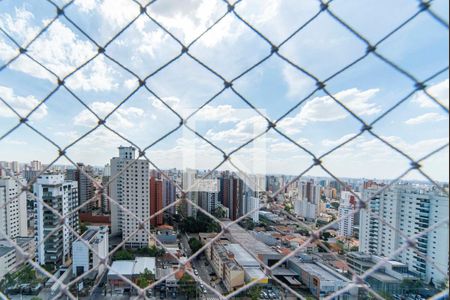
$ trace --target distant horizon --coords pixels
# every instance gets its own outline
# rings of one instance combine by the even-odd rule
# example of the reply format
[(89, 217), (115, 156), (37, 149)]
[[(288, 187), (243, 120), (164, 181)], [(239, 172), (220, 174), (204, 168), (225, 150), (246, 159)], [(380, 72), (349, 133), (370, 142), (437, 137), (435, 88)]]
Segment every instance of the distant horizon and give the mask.
[[(335, 176), (340, 180), (354, 180), (386, 182), (391, 182), (397, 179), (370, 178), (362, 177), (346, 177), (348, 176), (339, 177)], [(283, 174), (277, 173), (257, 174), (249, 173), (245, 173), (253, 176), (282, 176), (294, 178), (298, 176), (298, 175)], [(398, 180), (399, 183), (404, 182), (417, 183), (433, 185), (433, 183), (427, 180), (407, 179), (402, 179)], [(174, 167), (172, 168), (165, 168), (160, 171), (171, 171), (169, 170), (185, 171), (189, 169), (201, 172), (208, 172), (212, 170), (204, 169), (194, 169), (190, 168), (182, 169)], [(335, 180), (332, 176), (320, 176), (306, 175), (299, 178), (308, 178), (330, 180)], [(52, 167), (60, 167), (73, 170), (78, 168), (71, 164), (53, 164)], [(76, 162), (78, 163), (82, 163), (88, 166), (92, 167), (96, 169), (104, 169), (106, 165), (102, 166), (87, 164), (83, 162)], [(237, 173), (239, 172), (228, 169), (218, 169), (214, 172), (224, 172), (228, 171), (233, 173)], [(447, 181), (442, 181), (436, 180), (437, 183), (445, 185), (450, 183)], [(31, 165), (28, 163), (17, 161), (20, 165)], [(150, 167), (150, 171), (156, 171), (158, 170)], [(8, 163), (15, 162), (13, 161), (0, 161)], [(43, 163), (43, 166), (48, 166), (48, 165)]]

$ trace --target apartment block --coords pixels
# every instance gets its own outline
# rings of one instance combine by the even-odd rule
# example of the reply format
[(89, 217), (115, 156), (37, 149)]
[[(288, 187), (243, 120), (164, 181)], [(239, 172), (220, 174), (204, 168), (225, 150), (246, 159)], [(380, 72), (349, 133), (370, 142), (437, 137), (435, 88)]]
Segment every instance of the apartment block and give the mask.
[[(372, 254), (380, 256), (388, 256), (407, 242), (400, 234), (400, 231), (411, 237), (423, 231), (439, 222), (448, 218), (449, 202), (448, 197), (435, 189), (418, 187), (410, 184), (401, 184), (379, 194), (379, 187), (371, 187), (364, 190), (363, 197), (366, 201), (370, 200), (369, 207), (373, 213), (384, 219), (385, 225), (375, 217), (365, 210), (361, 212), (360, 223), (360, 251), (367, 254)], [(411, 248), (404, 251), (395, 259), (407, 265), (411, 271), (418, 273), (420, 277), (428, 283), (438, 284), (446, 280), (446, 275), (442, 274), (434, 265), (426, 261), (424, 257), (431, 259), (440, 270), (448, 270), (448, 259), (449, 245), (448, 226), (444, 225), (424, 235), (417, 240), (417, 252)]]
[[(16, 271), (17, 269), (25, 263), (24, 259), (20, 252), (8, 241), (4, 240), (0, 240), (0, 280), (2, 280), (6, 274)], [(14, 239), (14, 243), (24, 251), (28, 253), (33, 254), (35, 249), (34, 240), (32, 237), (19, 237)]]
[(312, 181), (306, 182), (299, 182), (298, 191), (298, 197), (294, 204), (295, 213), (300, 216), (306, 219), (311, 220), (315, 220), (319, 216), (320, 212), (320, 204), (321, 186), (317, 185)]
[[(0, 238), (6, 236), (13, 239), (19, 236), (28, 236), (27, 215), (27, 204), (26, 200), (27, 196), (26, 193), (22, 193), (21, 185), (16, 180), (9, 177), (0, 178)], [(26, 181), (20, 178), (22, 184), (25, 185)]]
[(339, 219), (338, 228), (338, 235), (341, 237), (353, 237), (353, 231), (355, 216), (355, 211), (358, 199), (351, 193), (344, 190), (341, 194), (341, 198), (338, 215)]
[[(79, 232), (79, 215), (75, 210), (78, 206), (78, 183), (75, 181), (66, 181), (64, 174), (54, 173), (47, 173), (40, 176), (34, 185), (33, 191), (39, 201), (35, 202), (35, 225), (36, 259), (40, 265), (49, 264), (56, 266), (61, 266), (71, 257), (72, 243), (75, 239), (74, 233), (68, 228), (72, 228), (75, 232)], [(60, 219), (50, 209), (43, 205), (43, 202), (54, 210), (58, 211), (61, 215), (65, 216), (65, 226), (61, 227)], [(52, 235), (47, 239), (48, 235)]]
[(217, 243), (212, 246), (211, 253), (211, 264), (217, 275), (222, 279), (225, 286), (228, 292), (231, 292), (245, 285), (245, 274), (243, 268), (237, 264), (234, 260), (235, 257), (234, 254), (228, 251), (223, 244)]
[[(94, 207), (99, 205), (92, 200), (95, 195), (95, 187), (93, 181), (89, 177), (94, 178), (94, 172), (92, 166), (86, 166), (81, 163), (77, 163), (78, 169), (70, 169), (66, 171), (66, 179), (72, 181), (76, 181), (78, 184), (78, 191), (79, 205), (84, 205), (81, 211), (84, 212), (90, 212)], [(90, 202), (87, 204), (85, 203)]]
[[(149, 165), (148, 160), (136, 159), (136, 149), (132, 147), (119, 147), (119, 157), (115, 157), (111, 159), (111, 178), (115, 178), (110, 186), (110, 194), (112, 199), (123, 207), (122, 208), (114, 202), (110, 202), (111, 216), (111, 230), (113, 235), (121, 235), (126, 242), (126, 246), (137, 248), (148, 246), (149, 242), (150, 219), (150, 192), (149, 185), (150, 181), (149, 174)], [(141, 229), (139, 221), (126, 212), (130, 212), (141, 221), (145, 222), (145, 229)]]

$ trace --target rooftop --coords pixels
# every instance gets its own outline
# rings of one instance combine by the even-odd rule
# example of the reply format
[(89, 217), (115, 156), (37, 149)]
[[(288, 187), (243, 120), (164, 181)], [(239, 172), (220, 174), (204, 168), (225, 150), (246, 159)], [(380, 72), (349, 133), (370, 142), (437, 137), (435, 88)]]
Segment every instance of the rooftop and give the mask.
[(302, 263), (297, 261), (298, 266), (304, 270), (312, 275), (319, 277), (321, 281), (334, 281), (349, 282), (349, 280), (328, 268), (320, 264), (316, 263)]
[[(265, 244), (259, 241), (255, 238), (247, 231), (238, 225), (234, 224), (229, 228), (229, 232), (233, 240), (241, 245), (250, 252), (257, 255), (280, 255), (277, 252)], [(226, 226), (232, 222), (224, 222)]]
[(114, 261), (108, 273), (108, 277), (113, 277), (118, 276), (117, 272), (118, 273), (123, 276), (127, 276), (129, 277), (143, 273), (147, 269), (154, 274), (156, 273), (156, 262), (155, 258), (151, 257), (138, 257), (134, 260)]
[(243, 248), (238, 244), (230, 244), (224, 246), (226, 250), (234, 254), (235, 258), (235, 260), (240, 266), (245, 267), (255, 267), (259, 268), (260, 266), (259, 262), (253, 257)]
[(13, 252), (15, 248), (10, 246), (8, 246), (0, 245), (0, 257), (2, 257), (7, 254), (11, 252), (12, 250)]
[(398, 283), (402, 281), (398, 279), (385, 273), (380, 272), (376, 272), (372, 274), (369, 276), (381, 282), (388, 283)]

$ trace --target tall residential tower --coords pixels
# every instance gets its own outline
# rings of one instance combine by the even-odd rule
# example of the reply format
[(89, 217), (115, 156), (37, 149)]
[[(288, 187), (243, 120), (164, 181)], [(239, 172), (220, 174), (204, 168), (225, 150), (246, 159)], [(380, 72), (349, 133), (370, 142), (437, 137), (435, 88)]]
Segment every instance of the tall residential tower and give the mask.
[[(110, 194), (114, 202), (110, 201), (111, 217), (111, 228), (112, 234), (122, 234), (122, 238), (127, 241), (125, 244), (131, 247), (144, 247), (149, 244), (150, 216), (149, 165), (148, 160), (136, 159), (136, 150), (132, 147), (119, 147), (119, 157), (115, 157), (111, 159), (111, 178), (115, 178), (110, 186)], [(131, 213), (141, 221), (145, 221), (145, 229), (141, 229), (139, 221), (130, 214)]]
[[(447, 196), (434, 189), (425, 189), (408, 184), (396, 186), (378, 195), (379, 189), (375, 187), (366, 188), (363, 193), (363, 200), (370, 200), (369, 205), (372, 214), (365, 210), (361, 211), (360, 222), (360, 251), (381, 256), (389, 256), (406, 243), (405, 239), (401, 236), (401, 232), (411, 237), (448, 218), (449, 200)], [(396, 259), (408, 265), (409, 269), (417, 273), (428, 283), (440, 283), (446, 280), (446, 276), (440, 272), (434, 265), (426, 261), (424, 257), (431, 259), (440, 270), (448, 271), (449, 236), (448, 231), (448, 225), (441, 226), (419, 238), (416, 245), (417, 251), (411, 248), (402, 252)], [(386, 224), (381, 223), (377, 216), (382, 218)]]

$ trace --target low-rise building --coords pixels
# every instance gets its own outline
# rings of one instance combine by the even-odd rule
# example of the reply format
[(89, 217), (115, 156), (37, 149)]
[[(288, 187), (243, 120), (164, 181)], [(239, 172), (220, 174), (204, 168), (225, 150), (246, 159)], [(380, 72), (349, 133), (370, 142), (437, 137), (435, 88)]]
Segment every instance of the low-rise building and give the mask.
[[(6, 274), (16, 271), (17, 269), (25, 263), (24, 259), (20, 252), (7, 241), (2, 239), (0, 242), (0, 280), (3, 279)], [(18, 246), (25, 252), (32, 254), (34, 253), (35, 249), (34, 239), (31, 237), (19, 237), (14, 239), (14, 243)]]
[(167, 225), (163, 225), (159, 227), (158, 227), (156, 231), (156, 238), (162, 243), (166, 245), (174, 245), (178, 243), (177, 234), (172, 226)]
[[(282, 259), (283, 256), (272, 248), (263, 243), (258, 240), (253, 236), (246, 230), (237, 224), (232, 224), (228, 229), (231, 242), (241, 245), (245, 248), (247, 252), (251, 253), (255, 257), (256, 257), (266, 265), (270, 267), (275, 264)], [(226, 226), (231, 222), (224, 222)]]
[(245, 284), (245, 277), (244, 270), (235, 262), (233, 253), (228, 252), (223, 243), (215, 243), (211, 248), (211, 265), (219, 278), (221, 278), (228, 292), (231, 292), (241, 287)]
[(171, 290), (175, 290), (178, 286), (178, 281), (175, 274), (173, 274), (174, 272), (174, 268), (169, 268), (165, 267), (167, 268), (157, 268), (156, 271), (156, 280), (158, 281), (164, 278), (163, 283), (166, 287), (167, 289)]
[(138, 257), (134, 260), (114, 261), (107, 275), (108, 284), (115, 289), (131, 289), (132, 287), (128, 282), (122, 279), (123, 276), (132, 282), (136, 284), (139, 275), (144, 273), (146, 269), (156, 276), (156, 262), (155, 258), (149, 257)]
[(252, 282), (256, 280), (260, 283), (267, 284), (269, 280), (267, 276), (261, 269), (260, 263), (253, 257), (243, 248), (238, 244), (229, 244), (224, 246), (228, 253), (232, 253), (234, 259), (239, 266), (244, 270), (245, 278), (245, 282)]
[(278, 215), (275, 214), (271, 212), (265, 211), (259, 211), (259, 215), (261, 218), (269, 220), (270, 222), (277, 223), (284, 220), (283, 219), (283, 218)]
[(4, 278), (5, 275), (11, 272), (15, 269), (16, 265), (16, 251), (14, 247), (10, 245), (0, 245), (0, 280)]
[(76, 240), (72, 245), (73, 260), (72, 267), (72, 274), (75, 276), (79, 276), (94, 268), (98, 268), (96, 272), (92, 272), (90, 277), (94, 277), (97, 273), (102, 275), (106, 267), (103, 265), (99, 265), (102, 258), (107, 258), (109, 251), (109, 244), (108, 227), (90, 227), (81, 237), (81, 239)]
[[(307, 286), (310, 291), (317, 299), (321, 299), (332, 294), (337, 291), (341, 290), (353, 282), (330, 268), (316, 261), (305, 261), (298, 259), (293, 259), (289, 261), (289, 267), (298, 274), (302, 283)], [(358, 289), (353, 287), (350, 291), (332, 299), (341, 300), (357, 299), (358, 293)]]
[[(402, 282), (406, 279), (411, 279), (415, 280), (418, 279), (418, 274), (411, 272), (406, 264), (393, 260), (389, 260), (382, 265), (377, 271), (368, 276), (366, 280), (372, 289), (378, 292), (383, 292), (391, 294), (400, 293), (402, 289)], [(348, 265), (353, 271), (359, 275), (361, 275), (370, 269), (383, 259), (382, 257), (356, 252), (352, 252), (347, 254), (346, 260)]]

